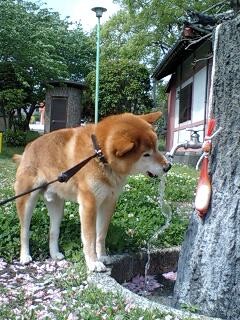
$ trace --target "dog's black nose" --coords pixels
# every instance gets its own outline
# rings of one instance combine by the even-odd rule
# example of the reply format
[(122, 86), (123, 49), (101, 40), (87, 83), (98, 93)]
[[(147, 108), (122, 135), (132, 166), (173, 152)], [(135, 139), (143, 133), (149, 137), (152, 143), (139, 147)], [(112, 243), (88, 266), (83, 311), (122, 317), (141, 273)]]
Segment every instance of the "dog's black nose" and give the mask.
[(171, 163), (168, 163), (167, 166), (164, 167), (163, 170), (165, 173), (169, 171), (170, 170), (172, 166)]

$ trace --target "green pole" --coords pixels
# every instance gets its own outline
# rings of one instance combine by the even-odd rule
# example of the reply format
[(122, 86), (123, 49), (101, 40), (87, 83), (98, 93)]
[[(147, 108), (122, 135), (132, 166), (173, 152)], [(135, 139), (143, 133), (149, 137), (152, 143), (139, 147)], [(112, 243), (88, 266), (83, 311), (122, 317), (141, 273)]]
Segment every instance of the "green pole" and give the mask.
[(3, 138), (3, 134), (1, 131), (0, 133), (0, 154), (2, 151)]
[(97, 31), (97, 42), (96, 59), (96, 80), (95, 97), (95, 124), (99, 123), (98, 122), (98, 112), (99, 94), (99, 72), (100, 54), (100, 17), (96, 17), (98, 18)]
[(98, 18), (97, 29), (97, 41), (96, 60), (96, 79), (95, 98), (95, 124), (99, 123), (98, 122), (98, 111), (99, 93), (99, 71), (100, 53), (100, 19), (105, 11), (107, 11), (107, 9), (103, 7), (95, 7), (91, 9), (96, 13), (96, 17)]

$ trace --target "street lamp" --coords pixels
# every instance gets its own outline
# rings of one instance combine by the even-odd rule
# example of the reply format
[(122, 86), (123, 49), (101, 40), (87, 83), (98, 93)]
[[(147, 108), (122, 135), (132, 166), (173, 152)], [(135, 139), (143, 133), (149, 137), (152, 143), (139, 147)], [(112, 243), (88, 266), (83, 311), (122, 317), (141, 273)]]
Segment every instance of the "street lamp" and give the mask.
[(95, 7), (91, 9), (96, 13), (96, 17), (98, 18), (97, 31), (97, 42), (96, 61), (96, 80), (95, 99), (95, 125), (98, 121), (98, 110), (99, 92), (99, 70), (100, 52), (100, 19), (105, 11), (107, 11), (107, 9), (103, 7)]

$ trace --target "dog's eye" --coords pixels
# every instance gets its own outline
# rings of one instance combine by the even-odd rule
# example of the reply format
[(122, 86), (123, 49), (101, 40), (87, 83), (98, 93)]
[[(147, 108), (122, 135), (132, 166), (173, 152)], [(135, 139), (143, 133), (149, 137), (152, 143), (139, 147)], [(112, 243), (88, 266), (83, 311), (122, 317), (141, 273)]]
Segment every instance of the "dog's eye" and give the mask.
[(150, 157), (150, 154), (148, 153), (146, 153), (142, 156), (146, 157)]

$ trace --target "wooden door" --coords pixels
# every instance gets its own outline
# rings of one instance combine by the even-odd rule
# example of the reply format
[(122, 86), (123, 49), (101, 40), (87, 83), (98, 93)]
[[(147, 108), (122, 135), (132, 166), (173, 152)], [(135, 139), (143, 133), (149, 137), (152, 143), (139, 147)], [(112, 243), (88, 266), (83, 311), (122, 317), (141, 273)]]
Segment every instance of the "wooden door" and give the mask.
[(50, 127), (50, 131), (52, 131), (57, 130), (62, 128), (66, 128), (67, 116), (67, 97), (52, 97), (51, 104), (51, 114)]

